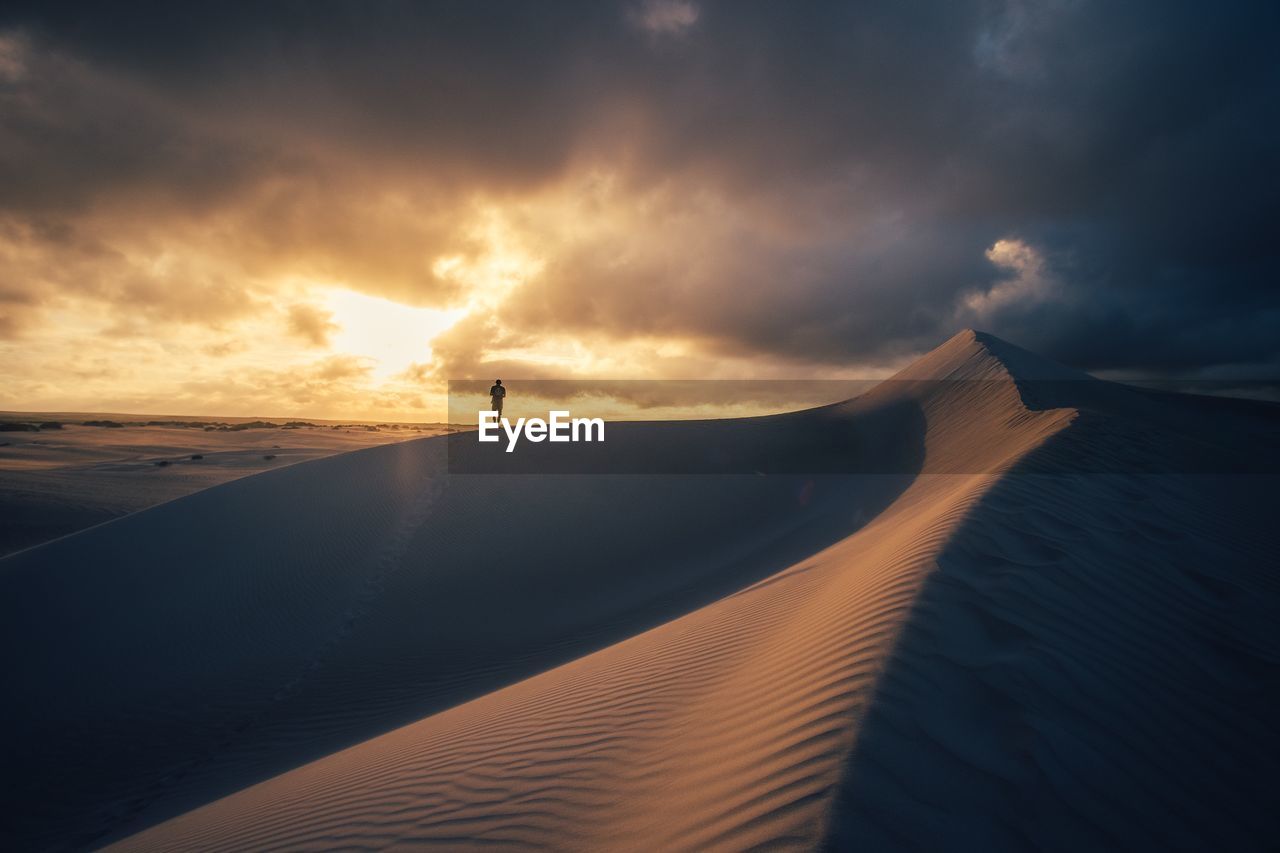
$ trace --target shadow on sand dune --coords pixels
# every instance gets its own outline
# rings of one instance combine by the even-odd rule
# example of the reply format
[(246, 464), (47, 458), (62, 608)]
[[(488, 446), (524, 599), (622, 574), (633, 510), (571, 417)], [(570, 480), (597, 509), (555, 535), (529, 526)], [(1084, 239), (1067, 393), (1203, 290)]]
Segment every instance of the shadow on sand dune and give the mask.
[[(248, 478), (160, 506), (0, 562), (0, 644), (22, 651), (6, 669), (7, 702), (0, 719), (13, 745), (5, 763), (9, 843), (20, 848), (78, 847), (110, 841), (354, 743), (575, 658), (699, 607), (790, 565), (865, 525), (909, 485), (924, 461), (924, 416), (911, 401), (856, 403), (760, 420), (611, 425), (603, 475), (590, 465), (563, 474), (564, 460), (529, 453), (517, 457), (542, 476), (447, 475), (444, 437), (366, 450)], [(816, 474), (854, 459), (857, 475)]]
[(1280, 698), (1280, 637), (1273, 623), (1280, 601), (1273, 568), (1280, 541), (1274, 523), (1276, 440), (1277, 407), (1272, 404), (1165, 395), (1099, 383), (1075, 387), (1066, 401), (1083, 410), (1079, 419), (1011, 468), (979, 502), (937, 558), (878, 682), (834, 802), (828, 850), (1268, 850), (1280, 833), (1280, 820), (1269, 802), (1280, 767), (1280, 734), (1272, 719)]
[(507, 436), (499, 431), (499, 441), (480, 443), (475, 432), (458, 432), (448, 437), (448, 471), (453, 474), (726, 475), (825, 475), (862, 474), (915, 475), (923, 462), (923, 415), (904, 400), (870, 407), (863, 402), (851, 417), (845, 402), (781, 415), (707, 421), (619, 422), (607, 424), (607, 441), (564, 443), (518, 441), (509, 453)]
[[(199, 797), (320, 744), (352, 735), (351, 719), (373, 731), (419, 702), (476, 696), (123, 839), (120, 850), (378, 848), (389, 846), (495, 844), (554, 849), (1051, 849), (1260, 849), (1276, 836), (1269, 796), (1280, 750), (1269, 718), (1277, 697), (1272, 477), (1220, 475), (1275, 456), (1274, 411), (1251, 407), (1236, 421), (1219, 404), (1152, 397), (1100, 382), (978, 332), (964, 331), (855, 401), (783, 418), (797, 444), (767, 448), (790, 475), (428, 476), (438, 491), (422, 516), (387, 524), (389, 547), (363, 577), (367, 593), (329, 594), (353, 573), (320, 570), (349, 539), (301, 522), (317, 564), (299, 576), (296, 544), (273, 580), (281, 589), (362, 604), (348, 613), (346, 634), (316, 630), (314, 602), (292, 615), (294, 631), (257, 632), (280, 642), (306, 633), (317, 666), (292, 683), (236, 737), (129, 820), (139, 826), (178, 806), (179, 788)], [(829, 452), (884, 462), (895, 474), (822, 478), (797, 473)], [(403, 465), (353, 489), (372, 502), (392, 494)], [(683, 424), (688, 447), (713, 448), (718, 422)], [(773, 432), (766, 421), (736, 459), (748, 464)], [(288, 602), (270, 601), (265, 617), (289, 615)], [(377, 511), (359, 525), (367, 544)], [(508, 686), (477, 695), (481, 682)], [(477, 525), (498, 514), (505, 527)], [(230, 655), (242, 669), (259, 662)]]

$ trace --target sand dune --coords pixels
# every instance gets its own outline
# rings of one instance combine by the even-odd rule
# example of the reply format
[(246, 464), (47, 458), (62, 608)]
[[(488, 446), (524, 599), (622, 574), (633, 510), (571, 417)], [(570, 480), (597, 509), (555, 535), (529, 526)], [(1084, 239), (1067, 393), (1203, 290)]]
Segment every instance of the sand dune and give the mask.
[[(1261, 848), (1280, 828), (1269, 810), (1280, 746), (1269, 720), (1280, 680), (1280, 584), (1275, 576), (1274, 476), (1226, 472), (1277, 469), (1274, 408), (1148, 394), (1087, 378), (983, 334), (963, 333), (862, 398), (766, 421), (771, 437), (796, 436), (784, 475), (506, 477), (447, 474), (444, 439), (424, 439), (297, 465), (211, 489), (0, 561), (5, 648), (22, 650), (6, 668), (5, 728), (16, 745), (5, 766), (17, 846), (58, 849), (114, 843), (126, 850), (513, 846), (593, 850), (800, 848), (938, 849)], [(743, 428), (741, 422), (637, 425), (622, 451), (643, 455), (671, 433), (695, 444)], [(853, 457), (842, 475), (815, 475), (837, 450)], [(807, 440), (834, 427), (858, 439), (836, 447)], [(750, 443), (727, 441), (744, 469), (756, 462)]]
[[(446, 432), (444, 426), (420, 426), (370, 431), (366, 427), (342, 428), (330, 425), (303, 428), (223, 430), (156, 424), (139, 424), (135, 415), (121, 429), (84, 426), (83, 421), (112, 422), (115, 418), (79, 413), (50, 414), (44, 417), (26, 417), (20, 422), (74, 420), (49, 431), (4, 433), (0, 446), (0, 557), (217, 484), (297, 462), (384, 443)], [(0, 413), (0, 418), (17, 419), (14, 413)]]

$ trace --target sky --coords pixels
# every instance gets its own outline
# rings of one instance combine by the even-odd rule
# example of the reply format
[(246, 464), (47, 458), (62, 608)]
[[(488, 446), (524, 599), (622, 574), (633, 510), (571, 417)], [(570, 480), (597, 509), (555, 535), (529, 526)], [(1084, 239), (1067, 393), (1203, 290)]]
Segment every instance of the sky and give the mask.
[(632, 0), (621, 2), (10, 3), (0, 17), (0, 409), (443, 420), (445, 383), (458, 379), (833, 379), (883, 376), (966, 327), (980, 328), (1063, 362), (1107, 375), (1274, 379), (1280, 375), (1280, 289), (1277, 285), (1280, 142), (1280, 7), (1273, 3), (1107, 2), (791, 2)]

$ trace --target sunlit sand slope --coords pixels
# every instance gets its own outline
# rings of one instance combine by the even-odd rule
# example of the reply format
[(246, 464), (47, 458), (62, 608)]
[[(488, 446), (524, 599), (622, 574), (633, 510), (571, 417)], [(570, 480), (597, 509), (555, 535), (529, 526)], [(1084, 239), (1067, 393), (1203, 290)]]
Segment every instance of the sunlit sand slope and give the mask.
[[(1, 678), (14, 701), (0, 706), (0, 722), (13, 736), (0, 769), (11, 795), (2, 838), (22, 847), (77, 848), (110, 841), (313, 760), (581, 656), (713, 602), (840, 540), (875, 516), (909, 484), (923, 457), (923, 416), (911, 400), (889, 400), (752, 421), (628, 425), (610, 438), (611, 460), (623, 470), (642, 471), (669, 447), (730, 448), (718, 476), (460, 476), (447, 474), (445, 439), (413, 441), (298, 465), (213, 488), (0, 561), (0, 637), (9, 653)], [(881, 477), (762, 476), (778, 447), (794, 471), (821, 471), (842, 440)], [(743, 433), (770, 437), (769, 449), (742, 442)], [(810, 448), (814, 434), (841, 439)]]
[(1000, 362), (971, 336), (959, 338), (918, 366), (917, 383), (892, 383), (847, 408), (850, 412), (911, 398), (925, 418), (925, 470), (889, 505), (858, 531), (731, 595), (630, 639), (301, 768), (126, 840), (128, 849), (243, 846), (259, 849), (433, 843), (446, 845), (491, 844), (587, 849), (740, 849), (762, 844), (815, 846), (827, 833), (829, 807), (881, 669), (923, 579), (935, 568), (937, 556), (1002, 471), (1069, 425), (1072, 411), (1028, 411)]

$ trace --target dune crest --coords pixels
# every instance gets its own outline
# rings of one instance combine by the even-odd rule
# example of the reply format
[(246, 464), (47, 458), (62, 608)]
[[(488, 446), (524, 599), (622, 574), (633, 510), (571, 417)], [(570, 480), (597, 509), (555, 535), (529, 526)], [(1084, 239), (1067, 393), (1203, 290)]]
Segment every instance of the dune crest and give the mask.
[[(31, 741), (19, 767), (39, 781), (40, 767), (93, 744), (107, 757), (94, 776), (25, 826), (26, 839), (73, 846), (115, 839), (119, 849), (307, 849), (430, 845), (645, 850), (973, 845), (974, 849), (1107, 845), (1204, 830), (1187, 810), (1215, 784), (1243, 816), (1231, 838), (1245, 843), (1272, 829), (1247, 786), (1276, 763), (1276, 737), (1263, 728), (1265, 702), (1275, 698), (1277, 585), (1260, 567), (1276, 540), (1241, 478), (1162, 475), (1155, 486), (1126, 472), (1202, 445), (1187, 415), (1200, 401), (1152, 399), (1064, 368), (985, 334), (966, 330), (859, 399), (781, 418), (784, 424), (817, 417), (901, 439), (864, 452), (898, 454), (885, 473), (823, 478), (693, 477), (676, 493), (664, 478), (469, 478), (444, 475), (434, 439), (350, 454), (231, 484), (0, 563), (9, 589), (72, 598), (100, 635), (122, 628), (78, 588), (87, 554), (136, 554), (125, 581), (155, 585), (161, 568), (221, 569), (286, 539), (290, 543), (192, 600), (181, 583), (148, 598), (199, 615), (211, 596), (237, 622), (212, 639), (161, 615), (133, 613), (133, 645), (88, 661), (70, 644), (37, 655), (13, 680), (36, 710), (7, 721)], [(258, 534), (202, 563), (183, 539), (214, 519), (233, 519)], [(163, 696), (131, 682), (124, 697), (101, 697), (127, 659), (146, 676), (171, 678)], [(492, 561), (457, 566), (496, 513), (507, 520)], [(342, 507), (316, 505), (337, 481), (371, 508), (329, 532)], [(56, 745), (50, 741), (85, 704), (102, 704), (107, 722)], [(180, 638), (194, 670), (147, 648), (156, 635)], [(14, 613), (8, 643), (61, 630)], [(1207, 727), (1196, 746), (1184, 743), (1175, 699)], [(163, 526), (178, 533), (140, 556), (123, 545)], [(1259, 748), (1243, 771), (1220, 758), (1252, 740)], [(49, 680), (54, 666), (75, 675), (100, 679), (85, 689)], [(1149, 787), (1124, 829), (1125, 791), (1136, 784)], [(550, 500), (559, 513), (517, 512), (518, 497)], [(138, 743), (138, 717), (174, 730)], [(1184, 811), (1163, 829), (1150, 825), (1170, 806)], [(1126, 740), (1145, 717), (1168, 725)], [(1178, 680), (1177, 660), (1194, 661), (1195, 679)], [(287, 499), (307, 505), (289, 520), (278, 506)], [(131, 750), (138, 759), (127, 770), (111, 762)], [(306, 558), (279, 565), (304, 540)], [(104, 790), (126, 794), (101, 808)]]

